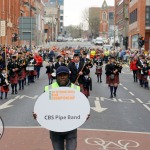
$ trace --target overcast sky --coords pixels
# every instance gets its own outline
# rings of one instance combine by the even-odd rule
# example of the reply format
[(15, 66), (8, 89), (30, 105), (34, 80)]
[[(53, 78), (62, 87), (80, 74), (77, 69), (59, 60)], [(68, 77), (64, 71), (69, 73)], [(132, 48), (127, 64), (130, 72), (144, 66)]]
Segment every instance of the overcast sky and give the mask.
[[(77, 25), (82, 22), (83, 22), (82, 17), (83, 19), (83, 11), (88, 8), (91, 7), (101, 7), (104, 0), (64, 0), (64, 24), (65, 26), (72, 25)], [(114, 0), (106, 0), (107, 4), (110, 6), (114, 6)]]

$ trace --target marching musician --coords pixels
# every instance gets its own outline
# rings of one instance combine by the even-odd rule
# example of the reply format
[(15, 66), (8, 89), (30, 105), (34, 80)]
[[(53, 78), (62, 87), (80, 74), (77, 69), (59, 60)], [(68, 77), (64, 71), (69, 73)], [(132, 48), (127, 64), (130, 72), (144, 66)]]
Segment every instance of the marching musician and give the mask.
[(72, 83), (79, 84), (81, 92), (82, 92), (84, 91), (83, 86), (83, 75), (84, 63), (80, 61), (80, 57), (78, 53), (75, 53), (73, 57), (73, 62), (70, 62), (68, 65), (69, 70), (70, 68), (70, 80)]
[(69, 56), (69, 53), (68, 55), (67, 51), (64, 57), (64, 62), (67, 67), (69, 63), (70, 63), (71, 59)]
[(143, 64), (142, 73), (142, 78), (145, 90), (146, 88), (149, 89), (148, 84), (148, 80), (147, 79), (148, 75), (148, 71), (150, 68), (147, 63), (146, 60)]
[(7, 99), (7, 94), (9, 90), (9, 83), (8, 78), (8, 74), (7, 74), (5, 69), (3, 69), (1, 74), (0, 75), (0, 84), (1, 88), (0, 86), (1, 92), (1, 97), (0, 98), (3, 99), (3, 93), (5, 93), (5, 99)]
[(52, 84), (53, 80), (53, 79), (52, 73), (54, 73), (54, 70), (55, 68), (52, 60), (49, 60), (49, 63), (46, 67), (46, 74), (48, 75), (49, 85)]
[(33, 67), (33, 70), (28, 70), (28, 85), (32, 82), (34, 82), (34, 77), (36, 74), (35, 68), (34, 67), (36, 63), (36, 61), (31, 53), (28, 58), (27, 66), (29, 67)]
[(55, 67), (56, 71), (58, 67), (62, 66), (66, 66), (66, 63), (65, 65), (64, 60), (62, 56), (60, 55), (58, 56), (57, 57), (57, 61), (55, 65)]
[(25, 63), (25, 58), (24, 60), (22, 52), (19, 52), (18, 55), (18, 63), (19, 67), (18, 74), (19, 86), (19, 90), (24, 89), (24, 84), (25, 72), (25, 68), (26, 64)]
[(96, 69), (95, 73), (97, 76), (97, 82), (100, 82), (101, 84), (102, 80), (101, 76), (102, 74), (103, 60), (101, 56), (99, 55), (101, 54), (97, 54), (97, 56), (94, 62), (95, 66), (96, 64)]
[(107, 67), (105, 68), (106, 70), (106, 76), (108, 76), (108, 81), (107, 81), (109, 85), (110, 89), (110, 98), (113, 98), (113, 96), (116, 97), (116, 94), (119, 82), (119, 73), (121, 73), (122, 67), (123, 66), (115, 61), (115, 57), (111, 57), (110, 60), (110, 64), (107, 64)]
[(11, 60), (9, 62), (7, 67), (9, 71), (10, 81), (12, 90), (12, 94), (15, 94), (13, 93), (17, 94), (17, 90), (18, 78), (18, 73), (19, 67), (16, 55), (13, 55)]

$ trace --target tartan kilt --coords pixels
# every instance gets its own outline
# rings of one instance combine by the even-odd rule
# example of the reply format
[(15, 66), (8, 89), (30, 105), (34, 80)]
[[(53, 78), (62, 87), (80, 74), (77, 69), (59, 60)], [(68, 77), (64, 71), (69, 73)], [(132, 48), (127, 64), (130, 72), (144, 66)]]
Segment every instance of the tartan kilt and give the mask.
[(86, 97), (90, 96), (90, 93), (88, 89), (83, 88), (82, 94), (83, 93)]
[(96, 68), (95, 74), (102, 74), (102, 68), (98, 69)]
[(48, 75), (48, 79), (51, 79), (52, 77), (51, 73), (46, 74)]
[(18, 82), (18, 73), (15, 72), (13, 76), (10, 76), (10, 83), (13, 84), (17, 84)]
[(119, 75), (117, 73), (114, 78), (115, 79), (110, 79), (110, 76), (108, 76), (108, 84), (119, 84)]
[(146, 82), (149, 81), (147, 79), (148, 75), (141, 75), (142, 80)]
[(27, 71), (27, 75), (30, 76), (36, 76), (37, 74), (36, 70), (32, 70), (34, 71)]
[(137, 74), (137, 78), (140, 80), (142, 80), (142, 76), (140, 72), (139, 71), (138, 69)]
[(25, 69), (22, 69), (22, 77), (23, 79), (26, 78), (26, 74), (27, 74)]
[(8, 92), (9, 90), (9, 86), (0, 86), (0, 91), (3, 92)]

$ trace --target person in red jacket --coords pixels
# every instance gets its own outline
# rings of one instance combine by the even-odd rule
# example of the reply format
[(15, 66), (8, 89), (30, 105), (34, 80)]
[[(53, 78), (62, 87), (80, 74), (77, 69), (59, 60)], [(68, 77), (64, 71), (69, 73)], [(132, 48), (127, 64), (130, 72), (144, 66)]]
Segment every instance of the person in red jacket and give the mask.
[(137, 61), (138, 61), (137, 57), (135, 57), (131, 60), (130, 65), (130, 70), (134, 71), (133, 72), (133, 76), (134, 82), (137, 82), (137, 70), (138, 72)]
[(37, 75), (37, 79), (39, 79), (40, 73), (40, 69), (42, 66), (43, 60), (41, 56), (40, 56), (38, 52), (36, 53), (35, 54), (34, 58), (36, 61), (36, 66), (35, 64)]

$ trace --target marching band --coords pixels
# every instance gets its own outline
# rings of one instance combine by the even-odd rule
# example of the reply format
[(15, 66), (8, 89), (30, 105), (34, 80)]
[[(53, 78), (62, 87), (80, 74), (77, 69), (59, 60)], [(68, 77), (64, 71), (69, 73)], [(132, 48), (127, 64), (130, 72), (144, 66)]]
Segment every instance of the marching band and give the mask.
[[(70, 71), (70, 81), (75, 84), (79, 85), (82, 93), (87, 97), (90, 96), (90, 90), (92, 90), (92, 79), (90, 73), (90, 69), (94, 66), (95, 70), (95, 74), (97, 78), (97, 82), (102, 83), (102, 73), (105, 65), (106, 83), (110, 88), (110, 98), (116, 97), (116, 94), (119, 82), (119, 75), (122, 69), (122, 61), (120, 61), (120, 57), (117, 58), (117, 54), (114, 51), (109, 54), (108, 50), (104, 51), (99, 49), (94, 50), (93, 48), (84, 48), (80, 47), (77, 48), (80, 53), (76, 53), (74, 48), (74, 55), (72, 47), (63, 48), (63, 55), (61, 55), (61, 50), (55, 46), (55, 49), (51, 49), (49, 53), (47, 50), (41, 50), (37, 52), (14, 51), (9, 51), (12, 53), (7, 52), (6, 58), (1, 57), (5, 55), (0, 54), (0, 79), (1, 95), (1, 99), (3, 99), (3, 93), (5, 93), (5, 98), (7, 98), (7, 94), (9, 90), (9, 83), (11, 86), (11, 94), (17, 94), (18, 90), (24, 90), (24, 85), (26, 85), (26, 79), (28, 84), (35, 82), (36, 77), (38, 79), (40, 75), (40, 69), (43, 65), (43, 61), (47, 61), (46, 69), (46, 73), (48, 77), (48, 84), (50, 85), (56, 77), (56, 71), (59, 66), (67, 66)], [(135, 52), (130, 55), (130, 69), (133, 73), (134, 82), (139, 82), (142, 87), (149, 89), (147, 78), (150, 74), (150, 58), (149, 53), (147, 56), (139, 55)], [(57, 56), (55, 52), (57, 50), (58, 54)], [(53, 55), (49, 55), (49, 54), (53, 52)], [(56, 59), (56, 62), (53, 61)]]

